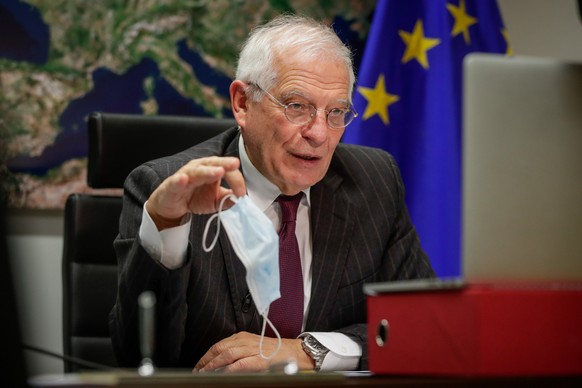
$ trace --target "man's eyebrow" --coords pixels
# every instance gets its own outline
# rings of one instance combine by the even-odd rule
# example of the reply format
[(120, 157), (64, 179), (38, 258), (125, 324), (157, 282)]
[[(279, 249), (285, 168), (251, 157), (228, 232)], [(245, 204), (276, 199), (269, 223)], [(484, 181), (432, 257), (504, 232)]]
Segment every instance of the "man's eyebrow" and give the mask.
[(348, 106), (349, 104), (349, 100), (345, 98), (340, 98), (335, 101), (339, 103), (340, 103), (340, 104)]

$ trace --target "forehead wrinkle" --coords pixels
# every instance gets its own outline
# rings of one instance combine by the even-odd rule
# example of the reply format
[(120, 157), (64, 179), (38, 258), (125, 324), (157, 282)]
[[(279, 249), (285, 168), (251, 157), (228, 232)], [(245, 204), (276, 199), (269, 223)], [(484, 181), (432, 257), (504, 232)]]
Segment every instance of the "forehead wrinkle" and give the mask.
[(300, 91), (296, 90), (290, 90), (281, 94), (281, 97), (285, 99), (297, 96), (306, 99), (308, 99), (308, 96), (304, 93)]
[[(301, 91), (297, 90), (291, 90), (281, 94), (281, 99), (285, 100), (290, 99), (294, 97), (299, 97), (304, 99), (310, 103), (311, 104), (313, 104), (311, 98), (305, 93)], [(344, 98), (338, 98), (331, 102), (331, 104), (339, 103), (337, 104), (339, 104), (348, 106), (348, 99)], [(327, 105), (331, 105), (329, 101)]]

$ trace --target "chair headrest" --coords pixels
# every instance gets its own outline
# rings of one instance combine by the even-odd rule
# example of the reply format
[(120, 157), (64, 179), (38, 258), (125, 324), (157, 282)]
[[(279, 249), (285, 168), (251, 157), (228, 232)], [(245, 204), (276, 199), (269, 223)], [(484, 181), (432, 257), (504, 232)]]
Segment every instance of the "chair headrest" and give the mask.
[(236, 124), (234, 119), (221, 119), (206, 117), (172, 116), (155, 116), (93, 112), (88, 119), (89, 147), (87, 181), (88, 185), (93, 188), (122, 188), (127, 175), (135, 168), (143, 163), (157, 158), (176, 153), (213, 137)]

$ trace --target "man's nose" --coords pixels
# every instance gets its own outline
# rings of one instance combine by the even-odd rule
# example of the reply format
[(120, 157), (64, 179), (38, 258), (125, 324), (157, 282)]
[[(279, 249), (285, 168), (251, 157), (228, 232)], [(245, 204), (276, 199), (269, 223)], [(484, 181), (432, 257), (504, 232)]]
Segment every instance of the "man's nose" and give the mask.
[(317, 110), (312, 120), (307, 127), (306, 131), (304, 132), (304, 136), (308, 137), (317, 143), (321, 143), (325, 141), (328, 135), (329, 128), (327, 124), (327, 113), (323, 110)]

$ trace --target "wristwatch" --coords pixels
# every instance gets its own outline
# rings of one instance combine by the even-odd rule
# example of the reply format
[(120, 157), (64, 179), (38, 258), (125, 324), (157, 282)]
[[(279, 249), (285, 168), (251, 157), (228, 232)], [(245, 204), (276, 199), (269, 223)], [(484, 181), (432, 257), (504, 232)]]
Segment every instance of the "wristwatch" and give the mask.
[(316, 338), (309, 334), (308, 334), (303, 337), (302, 342), (302, 347), (305, 352), (314, 360), (315, 364), (315, 372), (320, 370), (326, 355), (329, 351), (329, 349), (322, 345)]

